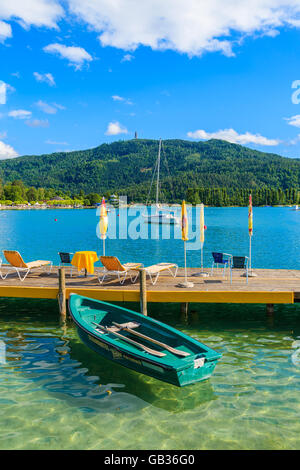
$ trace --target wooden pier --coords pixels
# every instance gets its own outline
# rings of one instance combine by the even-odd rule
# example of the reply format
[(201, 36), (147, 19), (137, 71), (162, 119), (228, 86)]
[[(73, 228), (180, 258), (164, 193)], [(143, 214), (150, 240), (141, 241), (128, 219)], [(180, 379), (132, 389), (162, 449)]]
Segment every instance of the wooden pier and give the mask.
[[(139, 279), (134, 285), (128, 280), (121, 286), (116, 277), (111, 277), (100, 286), (96, 275), (90, 276), (84, 276), (73, 272), (73, 277), (70, 277), (69, 268), (65, 268), (62, 279), (59, 275), (59, 267), (54, 267), (50, 275), (40, 270), (32, 271), (22, 283), (15, 274), (9, 274), (5, 280), (0, 280), (0, 297), (44, 299), (60, 299), (61, 306), (72, 292), (96, 299), (111, 302), (140, 302), (146, 314), (146, 302), (177, 303), (246, 303), (275, 304), (291, 304), (295, 302), (300, 302), (300, 270), (266, 269), (255, 269), (256, 277), (249, 277), (248, 284), (239, 271), (234, 272), (232, 284), (230, 284), (229, 275), (223, 277), (222, 273), (214, 271), (214, 276), (198, 277), (192, 275), (201, 272), (199, 268), (188, 268), (188, 277), (194, 284), (194, 288), (181, 288), (177, 286), (184, 277), (184, 270), (180, 268), (175, 279), (165, 273), (161, 274), (155, 287), (147, 277), (146, 284), (146, 291), (141, 289)], [(5, 272), (6, 267), (2, 265), (2, 271)], [(145, 286), (145, 279), (143, 279), (141, 285)]]

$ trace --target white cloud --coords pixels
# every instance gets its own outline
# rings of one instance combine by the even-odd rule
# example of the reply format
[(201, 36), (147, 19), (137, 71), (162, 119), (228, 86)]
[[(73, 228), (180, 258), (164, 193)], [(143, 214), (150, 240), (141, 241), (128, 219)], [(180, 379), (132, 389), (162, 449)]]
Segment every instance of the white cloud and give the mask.
[(50, 73), (41, 74), (37, 72), (34, 72), (33, 74), (35, 78), (38, 82), (44, 82), (48, 84), (50, 86), (55, 86), (55, 81), (53, 75)]
[(295, 115), (293, 116), (288, 118), (284, 118), (288, 123), (290, 125), (296, 127), (300, 127), (300, 115)]
[(65, 107), (59, 104), (55, 103), (49, 104), (41, 100), (40, 100), (34, 104), (45, 113), (50, 114), (56, 114), (57, 110), (62, 110), (66, 109)]
[(114, 101), (123, 101), (126, 99), (118, 95), (113, 95), (112, 98)]
[(48, 114), (55, 114), (57, 111), (56, 107), (53, 106), (47, 103), (42, 101), (43, 100), (40, 100), (34, 104), (41, 109), (44, 112)]
[(68, 142), (61, 142), (49, 140), (48, 140), (44, 143), (51, 145), (69, 145)]
[(10, 145), (3, 143), (5, 142), (0, 141), (0, 160), (12, 158), (14, 158), (18, 156), (18, 154)]
[(0, 22), (0, 42), (3, 42), (8, 38), (12, 37), (12, 30), (10, 25), (5, 22), (1, 21)]
[(33, 119), (34, 120), (30, 120), (26, 121), (26, 124), (30, 127), (31, 127), (35, 128), (40, 127), (44, 128), (49, 127), (49, 122), (46, 118), (46, 120)]
[(30, 118), (32, 114), (31, 111), (29, 111), (20, 109), (18, 110), (9, 111), (8, 116), (18, 119), (28, 119)]
[[(113, 1), (109, 0), (49, 0), (0, 0), (0, 42), (13, 35), (9, 21), (16, 21), (27, 30), (31, 26), (57, 28), (59, 20), (72, 15), (88, 25), (89, 29), (99, 33), (99, 40), (103, 46), (112, 46), (131, 52), (141, 45), (157, 50), (170, 49), (193, 56), (200, 56), (205, 52), (218, 51), (228, 56), (233, 56), (233, 46), (238, 45), (245, 36), (260, 37), (264, 35), (275, 37), (284, 27), (300, 28), (300, 0), (184, 0), (117, 0)], [(76, 68), (80, 68), (84, 62), (92, 60), (90, 56), (79, 60), (77, 55), (76, 59), (69, 60)], [(126, 54), (122, 60), (132, 60), (132, 54)]]
[(252, 134), (248, 132), (243, 134), (239, 134), (233, 129), (223, 129), (213, 133), (209, 133), (204, 130), (197, 130), (193, 132), (188, 132), (187, 136), (194, 139), (218, 139), (225, 140), (229, 142), (234, 143), (245, 145), (250, 143), (255, 144), (267, 146), (274, 146), (279, 145), (280, 141), (276, 139), (269, 139), (265, 137), (258, 134)]
[(133, 103), (130, 99), (122, 97), (118, 95), (113, 95), (112, 98), (115, 101), (119, 101), (129, 105), (133, 105)]
[(300, 139), (300, 134), (298, 134), (295, 138), (291, 139), (287, 142), (287, 145), (295, 145), (299, 143)]
[(121, 60), (121, 62), (129, 62), (135, 58), (132, 54), (125, 54)]
[(266, 34), (270, 36), (275, 35), (281, 27), (300, 27), (300, 5), (299, 0), (212, 0), (163, 0), (131, 0), (129, 5), (128, 0), (120, 0), (116, 1), (106, 0), (68, 0), (70, 11), (76, 15), (80, 21), (85, 21), (91, 29), (99, 33), (99, 40), (103, 46), (111, 46), (130, 51), (134, 50), (141, 45), (150, 47), (155, 50), (171, 49), (194, 56), (199, 56), (205, 52), (219, 51), (228, 56), (233, 55), (232, 48), (234, 44), (238, 44), (244, 36), (249, 35), (256, 37)]
[(7, 87), (5, 82), (1, 81), (0, 82), (0, 104), (6, 104), (6, 93)]
[(11, 26), (3, 20), (10, 21), (17, 21), (23, 28), (27, 29), (32, 25), (40, 27), (44, 26), (50, 28), (57, 28), (57, 21), (63, 16), (64, 12), (58, 0), (25, 0), (14, 0), (10, 1), (6, 0), (0, 0), (0, 41), (12, 36)]
[(53, 104), (57, 109), (61, 110), (65, 110), (66, 108), (66, 107), (62, 105), (57, 103), (53, 103)]
[(57, 43), (53, 43), (43, 48), (44, 51), (50, 53), (58, 55), (59, 57), (67, 59), (69, 61), (69, 65), (74, 66), (76, 70), (80, 69), (85, 63), (93, 60), (92, 56), (83, 48), (81, 47), (70, 46), (66, 46), (62, 44)]
[(117, 121), (113, 122), (110, 122), (105, 133), (107, 135), (112, 135), (125, 134), (129, 133), (127, 132), (129, 131), (118, 122)]
[(16, 90), (12, 86), (0, 80), (0, 104), (6, 104), (7, 100), (7, 95), (9, 92), (13, 92)]

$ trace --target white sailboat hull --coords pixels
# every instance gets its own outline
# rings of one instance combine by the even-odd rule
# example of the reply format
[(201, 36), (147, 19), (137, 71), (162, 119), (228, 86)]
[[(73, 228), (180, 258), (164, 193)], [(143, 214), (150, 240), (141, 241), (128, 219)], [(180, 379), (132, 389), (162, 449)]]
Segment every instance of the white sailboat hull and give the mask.
[(147, 223), (164, 224), (177, 224), (181, 223), (179, 217), (177, 217), (171, 214), (166, 214), (158, 213), (160, 214), (155, 214), (151, 215), (145, 214), (142, 216), (145, 218), (145, 222)]

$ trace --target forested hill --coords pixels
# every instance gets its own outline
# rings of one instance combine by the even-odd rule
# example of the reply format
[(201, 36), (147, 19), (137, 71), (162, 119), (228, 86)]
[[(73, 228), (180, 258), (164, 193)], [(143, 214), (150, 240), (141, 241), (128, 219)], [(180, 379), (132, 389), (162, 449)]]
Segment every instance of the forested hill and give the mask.
[[(26, 156), (0, 161), (0, 179), (5, 182), (21, 179), (28, 186), (60, 189), (74, 193), (79, 191), (100, 193), (115, 192), (119, 194), (128, 194), (131, 200), (144, 202), (147, 196), (158, 151), (158, 141), (137, 139), (104, 144), (89, 150), (56, 153), (37, 156)], [(161, 158), (161, 186), (162, 200), (176, 201), (186, 197), (188, 188), (196, 188), (257, 189), (261, 188), (290, 189), (300, 189), (300, 159), (285, 158), (275, 154), (259, 152), (242, 146), (215, 139), (203, 142), (194, 142), (179, 140), (164, 140)]]

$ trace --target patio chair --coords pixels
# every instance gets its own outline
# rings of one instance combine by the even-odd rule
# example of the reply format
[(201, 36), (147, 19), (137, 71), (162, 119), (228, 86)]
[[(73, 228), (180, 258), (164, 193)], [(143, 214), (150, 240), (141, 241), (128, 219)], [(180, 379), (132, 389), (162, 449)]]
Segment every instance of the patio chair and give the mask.
[[(51, 272), (53, 263), (50, 261), (42, 260), (38, 260), (27, 263), (25, 263), (22, 257), (18, 251), (14, 250), (3, 250), (3, 254), (10, 265), (17, 273), (20, 281), (24, 281), (27, 276), (32, 269), (34, 269), (49, 266), (49, 270), (48, 274), (52, 273)], [(25, 272), (24, 277), (21, 276), (21, 272)]]
[(248, 284), (248, 272), (249, 258), (246, 256), (243, 257), (239, 256), (233, 256), (230, 265), (230, 282), (232, 285), (232, 270), (235, 269), (241, 269), (245, 271), (246, 277), (246, 281)]
[[(177, 264), (171, 263), (166, 263), (162, 262), (148, 267), (145, 267), (146, 275), (148, 275), (153, 286), (154, 285), (155, 285), (158, 279), (161, 272), (168, 270), (173, 277), (175, 278), (177, 274), (178, 266)], [(174, 268), (174, 272), (173, 273), (172, 268)]]
[(225, 269), (229, 267), (230, 267), (230, 261), (232, 257), (232, 255), (231, 254), (216, 252), (212, 252), (213, 260), (211, 271), (211, 275), (213, 274), (213, 270), (215, 266), (218, 268), (219, 265), (223, 266), (223, 277), (225, 274)]
[(64, 252), (59, 252), (58, 254), (60, 257), (60, 261), (61, 259), (59, 266), (62, 267), (66, 265), (70, 265), (71, 267), (70, 273), (70, 277), (72, 277), (72, 272), (73, 266), (71, 263), (71, 255), (75, 254), (74, 253)]
[[(102, 273), (98, 273), (98, 280), (101, 285), (105, 278), (109, 275), (117, 275), (120, 284), (124, 284), (128, 274), (129, 274), (131, 282), (134, 283), (137, 279), (139, 274), (138, 269), (143, 266), (142, 263), (128, 263), (122, 264), (117, 257), (113, 256), (100, 256), (100, 260), (104, 267), (104, 271)], [(131, 271), (138, 271), (133, 277)]]

